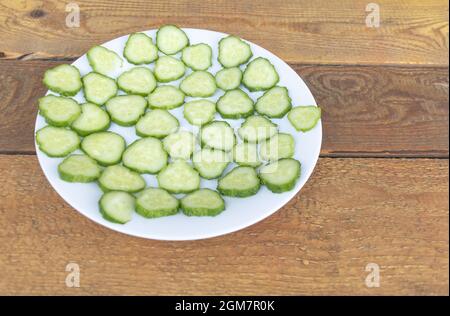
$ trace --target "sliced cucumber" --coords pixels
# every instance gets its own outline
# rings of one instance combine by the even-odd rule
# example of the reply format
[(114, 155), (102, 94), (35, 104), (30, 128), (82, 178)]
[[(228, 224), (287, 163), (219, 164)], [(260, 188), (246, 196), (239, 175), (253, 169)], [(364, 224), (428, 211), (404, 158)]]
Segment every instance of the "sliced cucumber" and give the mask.
[(226, 122), (222, 121), (214, 121), (209, 123), (202, 128), (200, 135), (201, 145), (207, 147), (227, 151), (231, 151), (235, 144), (236, 138), (234, 132), (230, 125)]
[(103, 217), (107, 220), (115, 223), (124, 224), (131, 220), (132, 216), (135, 206), (135, 198), (130, 194), (125, 192), (117, 191), (112, 191), (104, 194), (99, 201), (99, 205), (100, 211)]
[(195, 148), (196, 143), (196, 139), (194, 135), (190, 132), (184, 131), (180, 131), (169, 135), (164, 139), (163, 144), (165, 149), (172, 159), (189, 159), (193, 152)]
[(117, 86), (115, 80), (98, 73), (92, 72), (83, 77), (84, 93), (85, 97), (87, 101), (95, 104), (102, 105), (117, 94)]
[(261, 162), (258, 157), (258, 151), (257, 146), (256, 144), (248, 143), (240, 143), (235, 146), (233, 150), (233, 158), (236, 163), (241, 166), (243, 166), (258, 167), (261, 163)]
[(158, 50), (156, 46), (150, 37), (143, 33), (134, 33), (129, 36), (125, 46), (123, 54), (129, 63), (136, 64), (136, 65), (143, 64), (148, 64), (154, 61), (158, 58)]
[(157, 179), (160, 187), (172, 193), (188, 193), (193, 191), (199, 188), (200, 184), (200, 178), (198, 172), (193, 169), (192, 166), (183, 160), (177, 160), (167, 166), (157, 175)]
[(265, 115), (272, 118), (281, 118), (292, 108), (291, 102), (291, 98), (289, 97), (288, 90), (284, 87), (276, 86), (265, 92), (264, 95), (259, 98), (258, 99), (255, 106), (257, 112), (262, 115)]
[(156, 87), (156, 80), (153, 74), (150, 69), (143, 67), (136, 67), (124, 72), (118, 77), (117, 82), (118, 85), (121, 90), (129, 94), (135, 94), (145, 96), (152, 92)]
[(244, 72), (243, 77), (242, 83), (251, 91), (255, 91), (266, 90), (273, 87), (277, 84), (279, 80), (279, 76), (274, 67), (270, 62), (270, 61), (262, 57), (258, 57), (248, 64)]
[(231, 90), (237, 89), (240, 85), (242, 78), (242, 72), (239, 67), (234, 67), (232, 68), (225, 68), (216, 73), (215, 77), (217, 86), (221, 89), (226, 91)]
[(81, 76), (79, 70), (75, 67), (71, 65), (63, 64), (47, 70), (44, 75), (43, 83), (52, 91), (60, 94), (64, 96), (74, 96), (81, 90), (82, 86)]
[(235, 119), (248, 117), (252, 114), (254, 110), (253, 105), (253, 101), (246, 93), (239, 89), (228, 91), (222, 96), (221, 96), (217, 102), (217, 110), (223, 118)]
[(94, 71), (103, 75), (108, 76), (112, 75), (117, 70), (122, 67), (123, 62), (121, 57), (113, 51), (102, 46), (93, 46), (87, 53), (87, 58), (90, 65)]
[(112, 98), (106, 102), (106, 109), (110, 116), (112, 121), (122, 126), (131, 126), (136, 124), (139, 119), (144, 113), (147, 106), (147, 102), (145, 98), (141, 96), (135, 95), (121, 95)]
[(127, 148), (123, 154), (122, 159), (125, 166), (140, 173), (148, 173), (153, 174), (158, 172), (167, 165), (168, 156), (163, 147), (162, 142), (158, 139), (151, 137), (138, 139)]
[(185, 97), (184, 93), (177, 88), (173, 86), (167, 85), (162, 86), (158, 86), (147, 98), (148, 102), (150, 108), (159, 109), (171, 109), (176, 108), (180, 106), (184, 103), (184, 97)]
[(129, 169), (121, 165), (113, 165), (105, 168), (98, 180), (99, 184), (101, 188), (104, 192), (113, 191), (136, 192), (140, 191), (145, 188), (146, 184), (144, 178), (140, 174)]
[(54, 126), (60, 127), (69, 126), (81, 113), (81, 109), (78, 103), (74, 100), (70, 98), (61, 97), (53, 95), (48, 95), (39, 99), (39, 110), (41, 115), (45, 118), (47, 123)]
[(216, 105), (212, 101), (206, 100), (194, 100), (196, 101), (191, 101), (184, 104), (184, 116), (189, 123), (193, 125), (201, 126), (214, 120), (215, 115), (216, 111)]
[(294, 108), (289, 112), (288, 117), (289, 120), (296, 130), (306, 132), (314, 128), (320, 119), (321, 117), (321, 108), (314, 106), (299, 106)]
[(199, 172), (200, 176), (206, 179), (214, 179), (220, 177), (225, 169), (228, 165), (230, 161), (229, 155), (225, 152), (221, 150), (210, 149), (208, 148), (204, 148), (199, 151), (194, 153), (192, 159), (195, 169)]
[(259, 191), (260, 185), (260, 181), (256, 172), (254, 168), (241, 166), (235, 168), (219, 180), (217, 189), (220, 193), (226, 196), (241, 197), (246, 197), (251, 196), (255, 194)]
[(280, 133), (275, 135), (271, 138), (261, 144), (260, 149), (260, 155), (263, 160), (270, 161), (275, 161), (284, 158), (289, 158), (293, 156), (295, 151), (295, 142), (293, 137), (289, 134), (284, 133)]
[(150, 136), (158, 138), (163, 138), (177, 131), (179, 127), (179, 123), (177, 119), (171, 114), (165, 110), (156, 109), (146, 113), (143, 117), (140, 118), (136, 125), (136, 134), (142, 137)]
[(154, 71), (156, 79), (160, 82), (168, 82), (176, 80), (184, 76), (186, 69), (184, 63), (179, 60), (173, 57), (169, 56), (160, 56), (156, 62)]
[(154, 218), (166, 216), (174, 215), (178, 213), (179, 205), (179, 201), (165, 190), (158, 188), (148, 188), (143, 191), (138, 193), (136, 201), (136, 212), (142, 216), (148, 218)]
[(101, 169), (95, 160), (86, 155), (75, 154), (77, 155), (71, 155), (64, 159), (58, 166), (58, 172), (62, 180), (69, 182), (77, 182), (84, 183), (91, 182), (99, 178), (101, 171)]
[(218, 61), (226, 68), (235, 67), (245, 63), (252, 57), (252, 52), (249, 44), (248, 44), (239, 38), (231, 35), (224, 38), (219, 41), (219, 52)]
[(185, 47), (189, 45), (189, 39), (183, 31), (177, 27), (173, 25), (164, 25), (157, 31), (156, 44), (160, 51), (165, 54), (170, 55), (175, 54), (180, 51)]
[(215, 78), (209, 72), (203, 71), (196, 71), (184, 78), (180, 85), (180, 89), (187, 95), (193, 97), (208, 97), (214, 95), (216, 88)]
[(245, 121), (238, 130), (238, 134), (244, 141), (253, 143), (257, 143), (265, 140), (271, 137), (277, 133), (277, 125), (273, 123), (265, 117), (261, 116), (249, 116)]
[(38, 145), (40, 150), (44, 152), (47, 156), (52, 157), (62, 157), (66, 156), (75, 150), (79, 148), (80, 140), (79, 136), (75, 132), (65, 128), (59, 127), (47, 126), (37, 131), (36, 136), (36, 141)]
[(85, 137), (82, 142), (81, 145), (82, 150), (92, 158), (96, 160), (100, 165), (106, 166), (116, 164), (121, 161), (122, 154), (125, 149), (126, 144), (124, 138), (118, 134), (111, 132), (100, 132), (92, 134)]
[(301, 171), (301, 164), (297, 160), (289, 158), (285, 158), (269, 164), (261, 168), (260, 175), (262, 182), (266, 185), (268, 189), (275, 193), (281, 193), (293, 189), (299, 176)]
[(212, 50), (210, 46), (201, 42), (200, 44), (193, 45), (188, 47), (185, 47), (182, 52), (182, 61), (189, 67), (194, 70), (205, 70), (212, 66)]
[(96, 132), (104, 131), (108, 129), (110, 125), (110, 118), (106, 111), (96, 105), (90, 103), (86, 103), (81, 106), (82, 113), (72, 124), (71, 128), (77, 132), (81, 136), (85, 136), (90, 134)]
[(187, 195), (181, 199), (181, 208), (184, 214), (188, 216), (215, 216), (221, 213), (225, 208), (225, 203), (222, 197), (215, 191), (208, 189), (200, 189)]

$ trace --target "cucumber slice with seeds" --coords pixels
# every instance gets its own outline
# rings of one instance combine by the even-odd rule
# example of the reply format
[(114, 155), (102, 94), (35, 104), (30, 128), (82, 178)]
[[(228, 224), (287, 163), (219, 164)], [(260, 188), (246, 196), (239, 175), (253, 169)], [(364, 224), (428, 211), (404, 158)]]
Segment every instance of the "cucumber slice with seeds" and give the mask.
[(235, 146), (233, 150), (233, 158), (236, 163), (241, 166), (243, 166), (258, 167), (261, 163), (261, 162), (258, 157), (258, 151), (257, 146), (256, 144), (246, 143), (240, 143)]
[(297, 160), (289, 158), (285, 158), (271, 163), (261, 168), (260, 172), (260, 176), (262, 181), (267, 187), (271, 191), (275, 193), (280, 193), (292, 190), (295, 186), (296, 182), (300, 176), (301, 170), (301, 164)]
[(36, 132), (36, 141), (38, 145), (40, 150), (44, 152), (47, 156), (52, 157), (62, 157), (66, 156), (72, 152), (79, 148), (80, 140), (79, 136), (75, 132), (65, 128), (59, 127), (47, 126), (42, 128)]
[(189, 159), (193, 152), (195, 148), (196, 143), (196, 139), (194, 135), (190, 132), (184, 131), (179, 131), (179, 132), (169, 135), (164, 139), (163, 144), (165, 149), (172, 159)]
[(237, 89), (240, 85), (242, 78), (242, 72), (239, 67), (235, 67), (231, 68), (225, 68), (216, 73), (215, 77), (217, 86), (221, 89), (227, 91)]
[(177, 131), (179, 127), (179, 123), (177, 119), (171, 114), (165, 110), (156, 109), (146, 113), (143, 117), (140, 118), (136, 125), (136, 134), (142, 137), (150, 136), (158, 138), (163, 138)]
[(156, 79), (160, 82), (168, 82), (176, 80), (184, 76), (186, 69), (184, 63), (179, 60), (173, 57), (169, 56), (160, 56), (156, 62), (154, 71)]
[(236, 141), (236, 137), (233, 130), (230, 125), (226, 122), (222, 121), (214, 121), (209, 123), (203, 127), (200, 134), (201, 145), (207, 147), (226, 151), (230, 151), (234, 146)]
[(135, 94), (145, 96), (152, 92), (156, 87), (156, 80), (153, 74), (150, 69), (143, 67), (136, 67), (124, 72), (118, 77), (117, 82), (118, 85), (121, 90), (129, 94)]
[(203, 149), (194, 153), (192, 159), (195, 169), (199, 172), (200, 176), (206, 179), (214, 179), (220, 177), (225, 169), (228, 165), (230, 161), (229, 155), (225, 152), (221, 150), (210, 149), (208, 148), (203, 148)]
[(201, 42), (200, 44), (193, 45), (188, 47), (185, 47), (182, 52), (182, 61), (189, 67), (194, 70), (205, 70), (212, 66), (212, 50), (210, 46)]
[(191, 101), (184, 104), (184, 116), (189, 123), (193, 125), (201, 126), (205, 124), (214, 120), (215, 115), (216, 111), (216, 105), (212, 101), (206, 100), (194, 100), (196, 101)]
[(251, 91), (255, 91), (266, 90), (273, 87), (277, 84), (279, 80), (279, 76), (274, 67), (267, 58), (258, 57), (248, 64), (244, 72), (243, 77), (242, 83)]
[(172, 193), (188, 193), (193, 191), (199, 188), (200, 184), (200, 178), (198, 172), (193, 169), (192, 166), (183, 160), (177, 160), (167, 166), (157, 175), (157, 179), (160, 187)]
[(246, 197), (254, 195), (259, 191), (260, 187), (260, 181), (256, 172), (254, 168), (248, 167), (236, 167), (218, 181), (218, 185), (217, 189), (221, 194), (226, 196), (241, 197)]
[(137, 95), (121, 95), (112, 98), (106, 102), (106, 109), (110, 116), (112, 121), (119, 125), (124, 126), (131, 126), (136, 124), (141, 116), (143, 115), (147, 106), (147, 102), (145, 98), (141, 96)]
[(136, 65), (143, 64), (148, 64), (154, 61), (158, 58), (158, 50), (156, 46), (150, 37), (143, 33), (132, 33), (128, 38), (124, 50), (123, 54), (129, 63), (136, 64)]
[(45, 119), (48, 124), (59, 127), (69, 126), (81, 113), (81, 109), (78, 103), (74, 100), (70, 98), (61, 97), (53, 95), (48, 95), (39, 99), (38, 103), (40, 113)]
[(112, 191), (104, 194), (101, 198), (99, 202), (99, 206), (100, 212), (105, 219), (114, 223), (123, 224), (127, 223), (132, 219), (132, 215), (135, 207), (135, 198), (130, 194), (125, 192), (117, 191)]
[(116, 164), (121, 161), (122, 154), (125, 149), (126, 144), (124, 139), (121, 135), (111, 132), (99, 132), (88, 135), (84, 138), (81, 144), (82, 150), (92, 158), (96, 160), (100, 165), (106, 166)]
[(215, 78), (209, 72), (203, 71), (196, 71), (184, 78), (180, 85), (180, 89), (187, 95), (193, 97), (208, 97), (214, 95), (216, 88)]
[(93, 46), (87, 53), (87, 58), (90, 65), (94, 71), (103, 75), (108, 76), (112, 75), (115, 71), (122, 67), (123, 62), (121, 57), (113, 51), (102, 46)]
[(64, 96), (74, 96), (80, 91), (82, 87), (81, 76), (79, 70), (75, 67), (71, 65), (63, 64), (47, 70), (44, 75), (43, 82), (51, 91), (58, 93)]
[(241, 138), (242, 139), (247, 142), (256, 143), (263, 141), (271, 137), (277, 133), (277, 125), (273, 123), (265, 117), (261, 116), (249, 116), (245, 121), (238, 130), (238, 133)]
[(150, 108), (159, 109), (171, 109), (176, 108), (180, 106), (184, 103), (184, 97), (185, 97), (184, 93), (175, 87), (168, 85), (159, 86), (147, 97), (148, 103)]
[(179, 205), (179, 201), (165, 190), (158, 188), (148, 188), (143, 191), (138, 193), (136, 201), (136, 212), (142, 216), (148, 218), (154, 218), (166, 216), (174, 215), (178, 213)]
[(156, 44), (160, 51), (167, 55), (175, 54), (180, 51), (185, 47), (189, 45), (189, 39), (183, 31), (177, 27), (173, 25), (165, 25), (160, 28), (157, 32), (156, 39)]
[(101, 172), (101, 168), (99, 166), (96, 161), (86, 155), (77, 154), (69, 156), (62, 161), (58, 166), (58, 172), (62, 180), (69, 182), (73, 182), (86, 183), (91, 182), (99, 178)]
[(164, 151), (162, 142), (158, 139), (152, 137), (148, 137), (134, 141), (124, 152), (122, 158), (124, 166), (140, 173), (148, 173), (153, 174), (158, 172), (167, 165), (168, 154)]
[(188, 216), (215, 216), (219, 214), (225, 210), (225, 203), (222, 197), (215, 191), (208, 189), (200, 189), (187, 195), (181, 199), (181, 208), (184, 214)]
[(289, 120), (296, 130), (306, 132), (314, 128), (320, 119), (321, 117), (321, 108), (314, 106), (299, 106), (294, 108), (289, 112), (288, 117)]
[(237, 89), (235, 90), (228, 91), (222, 96), (221, 96), (217, 102), (217, 110), (223, 118), (235, 119), (248, 117), (252, 114), (254, 110), (253, 105), (253, 101), (244, 91)]
[(289, 158), (293, 156), (295, 151), (295, 142), (293, 137), (289, 134), (283, 133), (279, 133), (274, 136), (261, 144), (260, 149), (260, 155), (263, 160), (270, 161), (275, 161), (284, 158)]
[(81, 105), (82, 113), (72, 124), (71, 128), (75, 131), (81, 136), (85, 136), (90, 134), (96, 132), (104, 131), (108, 129), (110, 125), (110, 119), (108, 114), (103, 109), (96, 105), (90, 103), (86, 103)]
[(289, 98), (288, 90), (284, 87), (280, 87), (276, 86), (265, 92), (264, 95), (259, 98), (258, 99), (255, 106), (257, 112), (262, 115), (265, 115), (271, 118), (280, 118), (284, 117), (287, 112), (292, 108), (290, 96)]
[(117, 86), (115, 80), (98, 73), (91, 72), (82, 78), (83, 83), (84, 87), (84, 94), (87, 101), (98, 105), (102, 105), (117, 94)]
[(122, 191), (131, 193), (140, 191), (145, 188), (146, 184), (144, 178), (140, 174), (129, 169), (121, 165), (113, 165), (105, 168), (98, 180), (100, 188), (105, 192), (114, 191)]
[(249, 44), (248, 44), (239, 38), (231, 35), (224, 38), (219, 41), (219, 53), (218, 60), (225, 68), (229, 68), (238, 66), (247, 62), (252, 56), (252, 52)]

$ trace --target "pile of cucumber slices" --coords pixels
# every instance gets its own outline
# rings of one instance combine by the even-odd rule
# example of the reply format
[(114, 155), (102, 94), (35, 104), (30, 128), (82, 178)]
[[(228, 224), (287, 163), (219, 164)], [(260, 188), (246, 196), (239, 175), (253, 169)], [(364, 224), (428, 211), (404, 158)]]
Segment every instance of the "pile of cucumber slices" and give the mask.
[[(40, 150), (50, 157), (65, 157), (58, 167), (60, 179), (70, 182), (96, 182), (104, 193), (99, 202), (99, 210), (105, 219), (122, 224), (130, 221), (134, 211), (147, 219), (177, 214), (181, 210), (186, 216), (214, 216), (225, 210), (224, 196), (242, 198), (257, 194), (263, 184), (274, 194), (292, 190), (300, 176), (301, 163), (294, 159), (295, 143), (292, 135), (280, 132), (277, 125), (271, 120), (286, 117), (297, 131), (306, 132), (314, 128), (321, 116), (321, 108), (314, 106), (292, 106), (288, 91), (285, 87), (277, 86), (280, 75), (268, 59), (253, 56), (250, 45), (236, 36), (227, 36), (218, 42), (218, 60), (223, 68), (215, 74), (208, 72), (213, 60), (213, 50), (205, 43), (191, 44), (186, 34), (176, 26), (164, 25), (156, 32), (156, 43), (145, 33), (134, 33), (129, 36), (123, 51), (123, 57), (103, 46), (95, 46), (88, 51), (87, 58), (92, 71), (82, 77), (74, 65), (62, 64), (46, 71), (42, 82), (53, 92), (39, 99), (39, 112), (49, 124), (36, 132), (36, 141)], [(112, 122), (120, 126), (133, 128), (139, 139), (128, 145), (120, 134), (108, 130)], [(181, 130), (179, 120), (169, 111), (182, 106), (184, 118), (199, 132)], [(201, 179), (218, 179), (216, 190), (201, 188)], [(142, 174), (155, 174), (159, 187), (148, 187)], [(228, 122), (219, 118), (244, 121), (235, 131)], [(124, 58), (135, 67), (120, 73)], [(81, 90), (86, 103), (80, 104), (73, 99)], [(263, 91), (255, 103), (250, 96), (254, 91)], [(219, 89), (223, 91), (216, 102), (210, 99)], [(231, 171), (225, 172), (228, 165), (237, 164)], [(182, 80), (178, 86), (169, 83), (176, 80)]]

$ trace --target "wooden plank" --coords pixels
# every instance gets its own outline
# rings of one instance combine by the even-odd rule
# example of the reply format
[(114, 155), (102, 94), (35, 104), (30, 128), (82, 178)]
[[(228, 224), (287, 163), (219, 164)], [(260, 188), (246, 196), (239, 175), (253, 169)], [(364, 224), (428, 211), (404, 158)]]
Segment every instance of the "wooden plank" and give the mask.
[[(393, 294), (397, 295), (448, 294), (449, 268), (448, 244), (449, 214), (448, 186), (449, 176), (449, 162), (444, 159), (362, 159), (324, 158), (320, 160), (312, 178), (298, 195), (279, 211), (267, 219), (251, 227), (232, 234), (207, 240), (183, 242), (163, 242), (135, 238), (111, 231), (90, 221), (68, 206), (48, 184), (34, 156), (4, 156), (0, 157), (0, 173), (2, 177), (0, 212), (0, 294), (179, 294), (257, 295), (298, 294)], [(65, 287), (65, 267), (70, 261), (79, 264), (81, 271), (81, 287), (74, 289)], [(365, 268), (368, 263), (377, 263), (381, 270), (381, 283), (379, 288), (365, 287)]]
[[(304, 78), (318, 102), (324, 110), (324, 135), (322, 155), (335, 156), (448, 157), (449, 121), (448, 92), (448, 68), (381, 66), (359, 66), (293, 65), (294, 69)], [(39, 61), (0, 61), (0, 153), (34, 153), (33, 128), (37, 110), (36, 100), (46, 92), (41, 82), (42, 74), (49, 67), (55, 66), (59, 62)]]
[(53, 0), (43, 1), (34, 0), (26, 1), (1, 0), (0, 27), (0, 55), (4, 58), (55, 58), (76, 57), (86, 52), (89, 47), (132, 32), (155, 28), (166, 23), (173, 23), (185, 27), (202, 28), (236, 34), (268, 49), (290, 63), (375, 64), (409, 64), (448, 65), (449, 54), (448, 1), (442, 0), (423, 1), (419, 0), (401, 1), (379, 0), (381, 23), (379, 28), (366, 27), (366, 7), (369, 1), (357, 0), (334, 1), (320, 0), (313, 1), (305, 0), (275, 2), (268, 0), (255, 1), (223, 0), (210, 2), (198, 0), (157, 0), (149, 2), (142, 0), (121, 0), (113, 2), (78, 0), (81, 16), (79, 28), (68, 28), (65, 23), (67, 14), (65, 10), (66, 1)]

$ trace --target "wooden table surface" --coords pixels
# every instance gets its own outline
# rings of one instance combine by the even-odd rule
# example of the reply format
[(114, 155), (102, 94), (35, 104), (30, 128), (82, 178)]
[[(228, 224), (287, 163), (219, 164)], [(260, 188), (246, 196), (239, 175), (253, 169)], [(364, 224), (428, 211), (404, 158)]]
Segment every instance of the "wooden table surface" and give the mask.
[[(0, 228), (0, 294), (140, 294), (204, 295), (279, 294), (434, 295), (449, 294), (449, 67), (449, 31), (448, 2), (444, 0), (410, 1), (377, 0), (381, 16), (380, 28), (366, 27), (366, 1), (355, 0), (331, 1), (257, 1), (235, 0), (208, 1), (192, 0), (162, 1), (124, 0), (116, 1), (0, 0)], [(39, 166), (35, 155), (33, 129), (37, 110), (36, 101), (46, 90), (40, 82), (45, 69), (77, 58), (91, 46), (131, 32), (155, 28), (167, 22), (184, 27), (204, 28), (238, 35), (268, 49), (289, 63), (307, 83), (323, 110), (324, 137), (321, 156), (313, 175), (300, 193), (278, 212), (256, 225), (229, 235), (201, 241), (167, 242), (139, 239), (111, 231), (92, 222), (67, 205), (50, 186)], [(80, 28), (68, 28), (65, 23), (67, 2), (77, 3), (80, 8)], [(80, 288), (66, 287), (66, 264), (76, 262), (80, 268)], [(380, 266), (380, 287), (368, 287), (365, 282), (369, 262)]]

